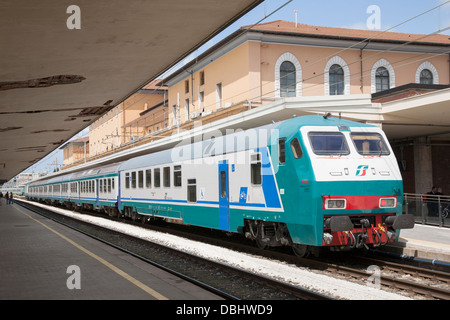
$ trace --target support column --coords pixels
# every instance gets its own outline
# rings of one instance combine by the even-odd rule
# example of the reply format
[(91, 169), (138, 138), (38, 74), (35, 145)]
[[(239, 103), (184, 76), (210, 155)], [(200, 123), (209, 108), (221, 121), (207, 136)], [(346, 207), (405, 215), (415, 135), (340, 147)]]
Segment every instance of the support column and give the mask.
[(431, 147), (428, 143), (426, 137), (421, 137), (414, 140), (414, 160), (415, 182), (415, 193), (425, 193), (430, 191), (433, 185), (432, 164), (432, 158)]

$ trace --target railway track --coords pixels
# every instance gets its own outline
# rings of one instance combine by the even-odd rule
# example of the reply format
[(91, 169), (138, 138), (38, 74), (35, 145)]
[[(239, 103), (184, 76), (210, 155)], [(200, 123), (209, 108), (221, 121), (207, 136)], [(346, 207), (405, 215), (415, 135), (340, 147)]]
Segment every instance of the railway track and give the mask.
[(334, 274), (340, 274), (346, 277), (352, 277), (358, 281), (366, 281), (371, 277), (367, 270), (371, 270), (371, 272), (379, 271), (379, 285), (387, 289), (403, 292), (401, 293), (412, 298), (422, 299), (450, 300), (450, 275), (449, 273), (398, 263), (391, 262), (376, 258), (370, 258), (358, 256), (353, 256), (351, 262), (354, 266), (349, 266), (349, 263), (337, 263), (325, 262), (328, 266), (328, 271)]
[(19, 200), (15, 202), (28, 209), (64, 225), (76, 230), (134, 256), (142, 260), (206, 289), (227, 300), (253, 300), (270, 299), (275, 300), (279, 299), (288, 300), (332, 300), (332, 298), (315, 292), (243, 270), (215, 261), (210, 260), (159, 244), (127, 235), (79, 220), (60, 215), (52, 211)]
[[(195, 227), (188, 227), (170, 224), (166, 226), (160, 226), (150, 224), (146, 227), (156, 231), (167, 232), (182, 237), (231, 249), (293, 264), (333, 275), (339, 275), (344, 279), (350, 279), (357, 282), (366, 284), (373, 279), (371, 268), (380, 271), (379, 284), (384, 289), (400, 293), (411, 298), (422, 299), (450, 300), (450, 270), (441, 271), (433, 269), (432, 265), (428, 268), (411, 265), (408, 261), (396, 262), (387, 261), (386, 258), (368, 257), (354, 254), (336, 253), (328, 255), (325, 259), (307, 258), (300, 258), (285, 250), (265, 250), (257, 248), (250, 242), (240, 236), (232, 235), (225, 239), (223, 232), (210, 231)], [(186, 229), (194, 229), (195, 231), (186, 231)]]

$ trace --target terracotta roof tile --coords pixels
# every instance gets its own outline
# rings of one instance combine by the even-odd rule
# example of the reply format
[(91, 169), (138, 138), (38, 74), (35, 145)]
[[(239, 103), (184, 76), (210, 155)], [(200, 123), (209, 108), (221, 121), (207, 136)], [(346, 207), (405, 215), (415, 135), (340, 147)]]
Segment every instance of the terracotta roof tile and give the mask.
[[(414, 34), (394, 32), (385, 32), (380, 35), (381, 31), (375, 30), (366, 30), (342, 28), (317, 26), (298, 23), (296, 28), (295, 22), (291, 22), (282, 20), (277, 20), (270, 22), (260, 24), (252, 27), (252, 30), (259, 31), (265, 31), (287, 33), (296, 33), (317, 36), (329, 36), (347, 38), (358, 38), (363, 40), (369, 38), (380, 40), (400, 41), (404, 42), (413, 41), (424, 43), (429, 43), (450, 44), (450, 36), (438, 34), (427, 36), (420, 34)], [(251, 27), (251, 25), (243, 26), (242, 29), (247, 29)]]

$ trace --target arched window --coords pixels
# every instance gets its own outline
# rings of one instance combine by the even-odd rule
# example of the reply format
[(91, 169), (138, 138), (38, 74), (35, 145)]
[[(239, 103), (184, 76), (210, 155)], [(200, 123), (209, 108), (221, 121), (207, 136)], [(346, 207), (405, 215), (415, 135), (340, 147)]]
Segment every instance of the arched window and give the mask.
[(376, 92), (379, 92), (384, 90), (388, 90), (390, 87), (390, 80), (389, 71), (384, 67), (380, 67), (376, 69), (375, 79), (376, 81)]
[(337, 64), (334, 64), (330, 67), (329, 72), (329, 94), (332, 95), (343, 95), (344, 93), (344, 71), (341, 66)]
[(288, 52), (286, 52), (280, 56), (279, 56), (274, 66), (274, 71), (275, 79), (274, 83), (275, 87), (275, 98), (284, 97), (298, 97), (302, 96), (302, 69), (300, 64), (296, 56)]
[(280, 69), (280, 96), (283, 97), (295, 97), (296, 95), (296, 69), (293, 63), (292, 63), (288, 61), (285, 61), (281, 64)]
[(433, 75), (431, 71), (427, 69), (423, 69), (420, 73), (420, 83), (423, 84), (433, 84)]
[(371, 93), (374, 93), (389, 89), (395, 88), (395, 71), (391, 64), (386, 59), (382, 58), (373, 64), (370, 75), (371, 79)]
[(415, 83), (428, 84), (439, 84), (439, 75), (437, 70), (433, 64), (428, 61), (425, 61), (417, 68), (415, 76)]

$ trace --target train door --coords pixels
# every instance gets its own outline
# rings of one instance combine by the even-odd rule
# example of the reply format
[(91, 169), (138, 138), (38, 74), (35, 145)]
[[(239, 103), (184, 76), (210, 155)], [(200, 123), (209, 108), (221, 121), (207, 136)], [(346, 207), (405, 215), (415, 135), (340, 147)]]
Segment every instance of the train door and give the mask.
[(219, 228), (222, 230), (229, 230), (229, 188), (228, 165), (228, 161), (221, 161), (218, 168), (219, 170)]

